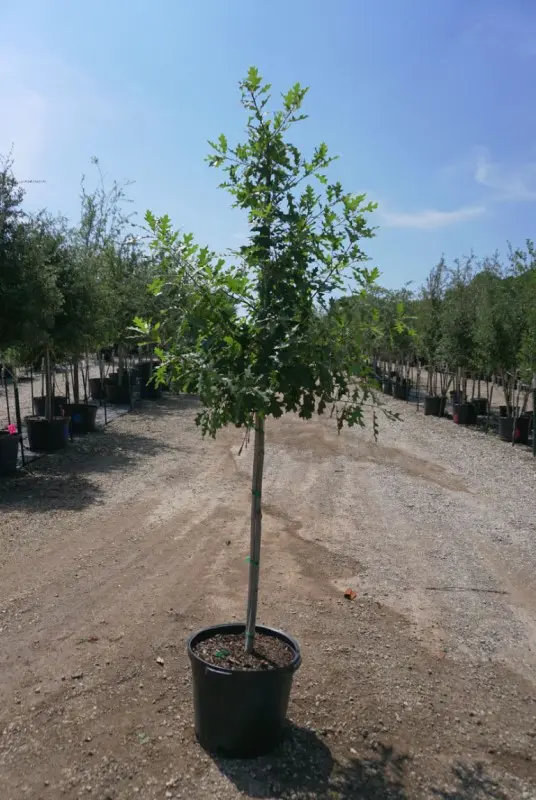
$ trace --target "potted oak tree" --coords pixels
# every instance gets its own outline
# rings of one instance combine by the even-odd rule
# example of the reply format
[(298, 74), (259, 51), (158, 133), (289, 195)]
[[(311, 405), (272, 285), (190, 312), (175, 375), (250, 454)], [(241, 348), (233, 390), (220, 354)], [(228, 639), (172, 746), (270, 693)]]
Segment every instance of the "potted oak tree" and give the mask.
[(34, 398), (34, 414), (25, 418), (30, 449), (36, 451), (56, 450), (65, 447), (68, 439), (70, 418), (62, 413), (65, 400), (63, 397), (59, 405), (54, 389), (54, 361), (57, 331), (56, 320), (61, 313), (64, 299), (60, 288), (61, 278), (69, 269), (70, 256), (66, 233), (63, 224), (43, 214), (31, 221), (28, 239), (28, 258), (34, 265), (34, 270), (47, 279), (35, 280), (35, 286), (41, 289), (41, 293), (33, 298), (32, 306), (28, 310), (26, 330), (27, 341), (31, 343), (34, 353), (37, 349), (43, 356), (45, 394), (37, 404), (38, 398)]
[(333, 160), (323, 142), (308, 159), (288, 139), (289, 130), (305, 117), (300, 110), (307, 90), (296, 83), (283, 97), (280, 109), (269, 111), (270, 89), (253, 66), (240, 86), (242, 104), (247, 116), (247, 141), (231, 147), (223, 133), (212, 146), (209, 164), (227, 172), (223, 185), (234, 197), (234, 206), (248, 213), (249, 241), (238, 250), (232, 267), (171, 229), (169, 218), (145, 217), (154, 234), (153, 249), (160, 260), (165, 277), (155, 284), (155, 291), (166, 292), (165, 282), (188, 294), (181, 317), (174, 303), (169, 327), (165, 308), (155, 324), (136, 322), (143, 338), (160, 341), (161, 380), (171, 377), (174, 386), (198, 393), (202, 407), (197, 419), (203, 433), (215, 436), (220, 428), (232, 423), (253, 436), (249, 578), (246, 622), (202, 629), (189, 639), (188, 650), (193, 672), (195, 723), (198, 740), (208, 750), (236, 756), (254, 756), (274, 748), (282, 734), (293, 675), (302, 660), (297, 642), (289, 635), (256, 622), (260, 564), (263, 474), (267, 420), (291, 412), (305, 419), (329, 409), (338, 426), (364, 424), (364, 405), (371, 397), (367, 359), (357, 330), (353, 329), (351, 342), (344, 326), (318, 325), (318, 311), (327, 309), (332, 292), (344, 289), (348, 277), (357, 292), (366, 292), (377, 277), (377, 270), (367, 270), (360, 240), (373, 235), (366, 216), (376, 207), (362, 196), (345, 192), (339, 182), (329, 183), (326, 172)]

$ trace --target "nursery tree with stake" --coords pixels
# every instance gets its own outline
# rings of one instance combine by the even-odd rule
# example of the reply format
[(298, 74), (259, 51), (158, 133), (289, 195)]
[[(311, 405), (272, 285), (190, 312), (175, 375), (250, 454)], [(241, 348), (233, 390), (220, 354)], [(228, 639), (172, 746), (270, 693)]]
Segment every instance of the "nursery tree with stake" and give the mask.
[[(164, 311), (155, 326), (137, 320), (138, 330), (161, 340), (162, 375), (171, 373), (176, 385), (199, 393), (203, 408), (196, 419), (204, 433), (214, 434), (229, 422), (254, 433), (249, 574), (245, 651), (253, 652), (257, 607), (261, 538), (261, 511), (266, 419), (295, 411), (305, 420), (330, 408), (339, 428), (363, 423), (364, 404), (371, 398), (368, 369), (361, 338), (355, 329), (350, 348), (343, 325), (335, 336), (318, 327), (318, 310), (327, 309), (332, 292), (345, 289), (352, 279), (357, 292), (366, 292), (377, 278), (377, 269), (367, 270), (360, 240), (374, 235), (365, 216), (376, 207), (363, 196), (346, 193), (339, 182), (329, 183), (325, 172), (334, 160), (323, 142), (307, 160), (287, 137), (292, 127), (307, 117), (300, 112), (307, 90), (296, 83), (282, 98), (282, 108), (269, 112), (270, 85), (264, 83), (256, 68), (250, 68), (246, 79), (240, 84), (242, 105), (247, 114), (247, 141), (231, 147), (223, 133), (212, 146), (209, 164), (227, 172), (223, 186), (234, 197), (234, 206), (247, 212), (249, 224), (249, 241), (235, 253), (235, 266), (228, 267), (205, 249), (198, 250), (189, 235), (181, 238), (171, 230), (168, 218), (145, 217), (154, 234), (153, 249), (163, 266), (164, 277), (152, 286), (159, 294), (170, 281), (189, 295), (177, 330), (177, 306)], [(192, 332), (202, 314), (205, 320), (192, 345)], [(166, 312), (174, 318), (173, 332), (166, 323)]]

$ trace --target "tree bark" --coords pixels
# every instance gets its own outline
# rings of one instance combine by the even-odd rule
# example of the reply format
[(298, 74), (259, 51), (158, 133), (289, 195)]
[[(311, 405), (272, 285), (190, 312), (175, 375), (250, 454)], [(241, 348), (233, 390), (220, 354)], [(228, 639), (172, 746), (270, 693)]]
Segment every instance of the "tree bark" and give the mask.
[(79, 360), (75, 359), (72, 364), (73, 371), (72, 374), (73, 378), (72, 383), (73, 395), (74, 403), (80, 403), (80, 394), (79, 371)]
[(264, 420), (262, 415), (256, 413), (255, 418), (254, 452), (253, 459), (252, 482), (251, 513), (250, 552), (249, 561), (249, 577), (247, 607), (246, 636), (245, 648), (248, 653), (253, 652), (257, 612), (261, 544), (262, 522), (262, 494), (264, 459), (264, 445), (265, 441)]
[(45, 350), (44, 364), (45, 378), (45, 415), (48, 420), (51, 421), (53, 417), (53, 384), (51, 370), (51, 366), (50, 351), (48, 347)]

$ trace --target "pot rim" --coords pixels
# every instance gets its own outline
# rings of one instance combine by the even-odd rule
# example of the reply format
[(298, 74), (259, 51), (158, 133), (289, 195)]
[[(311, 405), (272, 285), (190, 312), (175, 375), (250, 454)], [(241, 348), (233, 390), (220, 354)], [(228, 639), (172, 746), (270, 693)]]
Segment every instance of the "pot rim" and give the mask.
[(81, 407), (85, 408), (89, 407), (98, 409), (99, 407), (98, 403), (95, 400), (94, 402), (90, 402), (84, 403), (85, 402), (71, 403), (67, 403), (65, 404), (65, 408)]
[(52, 422), (53, 423), (61, 421), (70, 422), (70, 416), (55, 416), (50, 420), (43, 416), (39, 415), (29, 415), (24, 418), (24, 422), (27, 423), (29, 422), (48, 423)]
[[(202, 634), (212, 634), (216, 635), (232, 628), (234, 633), (244, 633), (246, 627), (245, 623), (233, 622), (231, 623), (222, 623), (200, 629), (190, 635), (187, 641), (187, 648), (190, 659), (199, 662), (212, 671), (224, 675), (270, 675), (296, 671), (302, 663), (300, 649), (298, 643), (292, 636), (278, 629), (263, 625), (255, 625), (256, 632), (271, 635), (288, 643), (294, 649), (294, 658), (290, 664), (265, 671), (245, 669), (231, 669), (217, 666), (206, 661), (194, 652), (192, 646), (196, 638)], [(202, 639), (208, 639), (212, 637), (208, 635)]]

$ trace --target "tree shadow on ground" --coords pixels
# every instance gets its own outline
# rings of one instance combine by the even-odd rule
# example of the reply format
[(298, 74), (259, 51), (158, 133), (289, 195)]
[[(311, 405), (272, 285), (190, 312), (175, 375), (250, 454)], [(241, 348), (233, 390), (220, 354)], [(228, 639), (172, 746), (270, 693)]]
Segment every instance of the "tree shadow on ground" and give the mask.
[(486, 775), (483, 765), (479, 763), (473, 766), (458, 763), (453, 768), (456, 785), (453, 789), (442, 790), (434, 789), (433, 796), (444, 800), (509, 800), (508, 796), (503, 791), (495, 780)]
[(44, 455), (28, 463), (13, 476), (0, 479), (0, 510), (19, 509), (37, 513), (44, 513), (55, 509), (80, 510), (92, 505), (104, 502), (105, 491), (88, 476), (108, 476), (112, 484), (115, 474), (133, 465), (157, 457), (166, 451), (185, 450), (167, 445), (155, 438), (109, 429), (77, 438), (64, 450)]
[(213, 756), (216, 766), (244, 796), (252, 798), (274, 798), (278, 800), (366, 800), (410, 800), (414, 797), (435, 797), (441, 800), (508, 800), (508, 796), (495, 780), (486, 775), (483, 764), (470, 765), (458, 763), (452, 768), (454, 788), (444, 789), (433, 788), (435, 780), (423, 775), (418, 789), (414, 792), (406, 786), (407, 771), (415, 768), (410, 755), (398, 753), (392, 747), (379, 743), (370, 747), (370, 756), (364, 757), (353, 755), (343, 761), (335, 758), (326, 742), (310, 730), (290, 724), (284, 740), (275, 753), (253, 760), (227, 759)]
[(250, 761), (218, 758), (214, 759), (219, 769), (245, 796), (255, 798), (275, 798), (282, 800), (313, 798), (317, 800), (354, 800), (359, 797), (365, 800), (408, 800), (402, 781), (408, 756), (395, 754), (392, 748), (378, 745), (370, 759), (351, 758), (345, 765), (335, 759), (326, 743), (310, 730), (290, 725), (283, 743), (273, 754)]
[(108, 427), (102, 431), (77, 438), (62, 452), (61, 463), (64, 470), (70, 469), (79, 474), (93, 473), (98, 474), (113, 473), (124, 469), (141, 460), (154, 458), (166, 452), (185, 452), (185, 448), (169, 445), (156, 438), (136, 433), (129, 433)]
[(11, 510), (22, 510), (37, 513), (43, 513), (60, 508), (73, 511), (80, 511), (91, 505), (103, 502), (103, 493), (95, 484), (83, 477), (73, 474), (59, 474), (54, 471), (48, 470), (44, 472), (38, 471), (23, 470), (8, 478), (3, 478), (0, 482), (0, 512)]
[(193, 409), (200, 409), (201, 407), (198, 395), (188, 394), (176, 394), (172, 392), (166, 392), (160, 399), (143, 399), (137, 404), (135, 409), (137, 414), (142, 415), (151, 415), (158, 416), (173, 415), (178, 412)]

